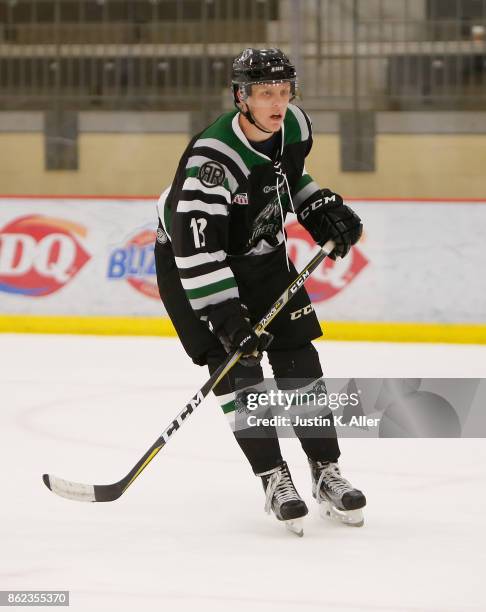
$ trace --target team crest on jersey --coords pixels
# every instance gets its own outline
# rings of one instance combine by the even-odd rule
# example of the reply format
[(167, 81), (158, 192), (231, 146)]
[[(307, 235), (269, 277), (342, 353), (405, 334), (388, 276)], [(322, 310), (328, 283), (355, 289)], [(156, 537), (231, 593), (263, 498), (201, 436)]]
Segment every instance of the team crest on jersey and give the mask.
[[(278, 197), (274, 196), (270, 202), (263, 208), (253, 221), (251, 231), (251, 235), (247, 245), (248, 249), (254, 247), (260, 240), (264, 239), (273, 246), (278, 246), (277, 234), (282, 230), (282, 222)], [(281, 199), (284, 205), (286, 204), (286, 198), (284, 194)]]
[(248, 205), (249, 202), (247, 193), (239, 193), (234, 196), (233, 201), (234, 204), (243, 205)]
[(216, 187), (223, 184), (225, 177), (225, 172), (223, 166), (217, 162), (213, 161), (208, 161), (201, 166), (198, 173), (198, 177), (201, 182), (204, 186), (209, 188)]

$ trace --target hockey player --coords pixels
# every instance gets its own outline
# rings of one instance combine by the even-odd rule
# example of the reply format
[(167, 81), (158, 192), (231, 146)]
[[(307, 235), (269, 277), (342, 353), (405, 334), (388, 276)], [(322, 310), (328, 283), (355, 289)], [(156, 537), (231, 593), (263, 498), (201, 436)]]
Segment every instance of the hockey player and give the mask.
[[(295, 381), (306, 379), (305, 391), (325, 388), (318, 354), (311, 342), (323, 334), (306, 292), (303, 288), (271, 323), (267, 334), (257, 337), (251, 329), (298, 274), (287, 255), (284, 225), (286, 212), (295, 212), (300, 222), (321, 246), (330, 238), (337, 244), (330, 257), (344, 257), (361, 236), (362, 226), (359, 217), (343, 203), (342, 197), (328, 189), (321, 190), (305, 170), (304, 162), (312, 147), (312, 130), (310, 120), (304, 111), (291, 103), (296, 93), (296, 76), (294, 66), (280, 49), (246, 49), (233, 62), (232, 88), (236, 110), (224, 114), (190, 141), (181, 159), (172, 186), (161, 195), (158, 206), (160, 220), (155, 247), (157, 278), (160, 296), (187, 353), (197, 365), (207, 365), (212, 373), (232, 350), (240, 349), (242, 357), (214, 391), (223, 410), (233, 425), (235, 437), (256, 475), (261, 477), (266, 496), (265, 508), (302, 536), (301, 519), (309, 512), (293, 483), (289, 469), (282, 457), (275, 427), (261, 426), (246, 430), (235, 429), (235, 415), (248, 390), (263, 390), (263, 373), (259, 362), (265, 349), (279, 389), (295, 389)], [(325, 504), (329, 512), (348, 524), (363, 525), (361, 508), (366, 504), (364, 495), (343, 478), (337, 462), (340, 455), (334, 424), (314, 428), (294, 427), (310, 465), (314, 497)], [(291, 317), (291, 312), (304, 308), (307, 316)]]

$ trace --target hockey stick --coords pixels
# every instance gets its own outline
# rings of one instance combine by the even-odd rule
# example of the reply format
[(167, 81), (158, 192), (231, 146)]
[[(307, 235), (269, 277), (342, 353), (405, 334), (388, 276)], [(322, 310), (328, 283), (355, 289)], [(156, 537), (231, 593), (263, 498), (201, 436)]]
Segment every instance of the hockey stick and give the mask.
[[(158, 453), (166, 444), (170, 438), (181, 426), (184, 420), (201, 404), (204, 399), (217, 385), (237, 362), (241, 355), (238, 351), (229, 356), (214, 372), (203, 386), (196, 392), (183, 409), (130, 471), (118, 482), (106, 485), (90, 485), (69, 481), (47, 474), (43, 474), (43, 481), (48, 488), (58, 495), (72, 500), (92, 502), (106, 502), (113, 501), (119, 498), (141, 473)], [(270, 323), (299, 290), (310, 275), (334, 248), (334, 242), (328, 241), (305, 267), (255, 327), (254, 332), (259, 336)]]

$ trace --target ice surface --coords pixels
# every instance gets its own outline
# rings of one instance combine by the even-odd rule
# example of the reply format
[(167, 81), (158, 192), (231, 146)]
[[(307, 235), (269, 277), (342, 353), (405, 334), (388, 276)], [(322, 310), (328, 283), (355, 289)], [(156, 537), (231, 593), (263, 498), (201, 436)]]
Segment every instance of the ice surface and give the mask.
[[(362, 530), (322, 520), (311, 497), (308, 467), (297, 440), (281, 441), (297, 487), (311, 508), (302, 539), (291, 534), (273, 518), (263, 514), (264, 498), (260, 482), (252, 475), (215, 400), (209, 397), (119, 501), (105, 504), (82, 504), (59, 498), (47, 490), (40, 477), (44, 471), (79, 482), (103, 484), (117, 480), (129, 470), (207, 377), (204, 369), (191, 365), (176, 340), (153, 338), (102, 338), (55, 336), (0, 335), (1, 466), (0, 539), (0, 589), (70, 589), (72, 611), (150, 611), (279, 612), (315, 610), (404, 612), (413, 611), (457, 612), (486, 609), (483, 572), (486, 565), (486, 445), (484, 440), (422, 440), (346, 439), (341, 442), (343, 471), (369, 498)], [(486, 377), (486, 347), (325, 342), (317, 344), (327, 376)]]

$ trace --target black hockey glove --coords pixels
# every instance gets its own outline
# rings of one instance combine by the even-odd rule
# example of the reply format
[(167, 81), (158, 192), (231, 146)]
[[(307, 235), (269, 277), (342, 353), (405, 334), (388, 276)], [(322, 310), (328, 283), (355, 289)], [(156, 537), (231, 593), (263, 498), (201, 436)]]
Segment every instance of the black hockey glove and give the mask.
[(237, 350), (242, 351), (242, 357), (238, 360), (242, 365), (250, 367), (256, 365), (261, 361), (262, 355), (262, 351), (265, 350), (273, 339), (271, 334), (264, 332), (259, 336), (254, 333), (249, 320), (247, 308), (237, 299), (230, 299), (212, 308), (208, 315), (208, 320), (211, 325), (213, 333), (217, 336), (227, 352), (231, 353)]
[(328, 240), (333, 240), (336, 246), (329, 256), (333, 261), (338, 257), (345, 257), (351, 248), (361, 237), (363, 227), (360, 219), (357, 214), (344, 204), (341, 196), (327, 189), (322, 189), (321, 198), (303, 207), (297, 214), (298, 220), (309, 232), (315, 241), (321, 246)]

